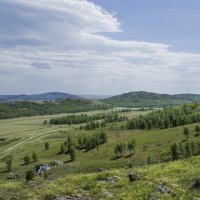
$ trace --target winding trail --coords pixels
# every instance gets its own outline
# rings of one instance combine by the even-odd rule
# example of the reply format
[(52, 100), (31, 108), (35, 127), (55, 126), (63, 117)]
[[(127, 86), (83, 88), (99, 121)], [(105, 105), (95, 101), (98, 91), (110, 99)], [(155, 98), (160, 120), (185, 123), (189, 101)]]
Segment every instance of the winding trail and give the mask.
[(30, 141), (41, 137), (46, 135), (50, 133), (52, 133), (56, 131), (56, 129), (54, 130), (52, 130), (44, 133), (40, 135), (34, 136), (27, 139), (16, 144), (11, 147), (10, 147), (2, 152), (0, 152), (0, 156), (1, 155), (8, 152), (9, 151), (10, 151), (18, 147), (19, 146), (20, 146), (25, 143)]

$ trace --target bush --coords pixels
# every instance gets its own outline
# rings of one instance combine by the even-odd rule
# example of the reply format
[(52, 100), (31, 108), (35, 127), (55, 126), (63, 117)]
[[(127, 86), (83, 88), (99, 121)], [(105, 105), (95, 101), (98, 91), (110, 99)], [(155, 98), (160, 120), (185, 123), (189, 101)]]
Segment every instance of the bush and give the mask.
[(25, 165), (29, 164), (30, 160), (30, 158), (27, 154), (24, 158), (24, 163)]
[(33, 171), (34, 170), (30, 170), (26, 172), (26, 180), (28, 181), (32, 181), (35, 175)]

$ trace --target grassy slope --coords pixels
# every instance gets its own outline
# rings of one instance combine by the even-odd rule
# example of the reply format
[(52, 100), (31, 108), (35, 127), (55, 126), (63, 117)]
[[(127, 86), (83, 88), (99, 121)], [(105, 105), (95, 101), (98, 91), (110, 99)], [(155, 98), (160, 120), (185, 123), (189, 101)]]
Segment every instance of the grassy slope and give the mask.
[(160, 107), (172, 105), (178, 105), (188, 103), (199, 102), (200, 100), (200, 95), (194, 95), (190, 94), (182, 95), (174, 95), (160, 94), (145, 92), (129, 92), (131, 93), (127, 93), (120, 95), (101, 100), (102, 102), (110, 104), (115, 106), (134, 107), (147, 107), (151, 106), (156, 107)]
[[(14, 171), (22, 177), (20, 182), (5, 181), (8, 174), (5, 170), (5, 163), (0, 161), (0, 181), (0, 194), (6, 195), (5, 190), (8, 190), (8, 195), (14, 194), (16, 189), (18, 194), (25, 197), (23, 199), (34, 196), (43, 196), (49, 193), (55, 193), (65, 194), (76, 193), (75, 189), (84, 189), (91, 188), (87, 192), (99, 199), (98, 195), (102, 195), (103, 191), (108, 191), (116, 193), (113, 199), (140, 199), (152, 191), (156, 184), (161, 183), (165, 183), (173, 188), (178, 197), (174, 199), (189, 199), (193, 196), (193, 192), (187, 189), (191, 184), (193, 178), (199, 175), (199, 169), (198, 169), (200, 158), (196, 157), (183, 161), (173, 163), (159, 164), (154, 166), (137, 168), (136, 167), (147, 163), (147, 157), (150, 155), (153, 161), (160, 162), (169, 159), (169, 149), (171, 144), (175, 142), (180, 142), (183, 140), (182, 127), (172, 128), (174, 129), (143, 131), (128, 131), (120, 129), (121, 123), (111, 125), (98, 131), (103, 130), (109, 134), (109, 144), (102, 145), (98, 152), (96, 148), (88, 152), (81, 151), (77, 151), (77, 158), (75, 162), (69, 162), (69, 155), (65, 154), (58, 154), (61, 145), (69, 134), (75, 136), (94, 133), (95, 131), (86, 131), (77, 129), (79, 125), (70, 127), (65, 125), (61, 126), (53, 126), (43, 125), (44, 118), (48, 120), (55, 116), (42, 116), (37, 117), (24, 118), (0, 121), (0, 137), (13, 138), (20, 138), (19, 140), (9, 144), (0, 148), (1, 152), (0, 157), (10, 154), (14, 155)], [(25, 171), (32, 169), (37, 163), (48, 163), (53, 160), (60, 160), (66, 162), (62, 167), (53, 170), (52, 177), (59, 180), (51, 182), (44, 182), (37, 176), (37, 180), (42, 186), (38, 188), (35, 186), (32, 188), (23, 183)], [(135, 139), (137, 144), (136, 153), (133, 160), (130, 157), (111, 160), (115, 156), (113, 150), (115, 145), (120, 142), (126, 142), (131, 139)], [(136, 168), (130, 171), (139, 170), (143, 176), (142, 180), (134, 184), (128, 184), (127, 177), (128, 170), (121, 169), (131, 162)], [(32, 151), (36, 151), (39, 155), (39, 162), (24, 166), (22, 158), (26, 155), (31, 155)], [(104, 176), (118, 176), (119, 180), (116, 185), (112, 185), (96, 181), (97, 177), (102, 174)], [(189, 126), (191, 130), (190, 140), (198, 141), (199, 137), (193, 137), (195, 124)], [(98, 174), (94, 173), (98, 167), (106, 168), (111, 171)], [(139, 112), (132, 112), (130, 113), (121, 113), (130, 117), (140, 114)], [(44, 144), (47, 140), (50, 144), (50, 150), (44, 151)], [(12, 146), (24, 141), (26, 142), (8, 151)], [(170, 195), (165, 197), (165, 194), (161, 199), (173, 199)], [(111, 112), (109, 111), (94, 111), (87, 114), (93, 114), (99, 112)], [(198, 192), (194, 191), (195, 196), (200, 196)], [(27, 141), (25, 141), (33, 136), (35, 138)], [(24, 189), (19, 191), (21, 184)], [(59, 117), (65, 114), (60, 114)]]
[[(200, 191), (192, 189), (190, 189), (193, 182), (200, 172), (200, 157), (193, 157), (186, 160), (175, 162), (160, 164), (132, 169), (118, 169), (99, 173), (68, 175), (58, 179), (55, 181), (44, 181), (39, 178), (35, 184), (29, 185), (23, 182), (0, 182), (0, 191), (4, 191), (4, 193), (1, 197), (1, 199), (7, 199), (7, 194), (13, 196), (20, 195), (19, 199), (24, 200), (35, 198), (41, 199), (47, 196), (56, 195), (83, 195), (81, 196), (89, 195), (93, 200), (104, 199), (123, 200), (131, 199), (138, 200), (143, 199), (149, 195), (147, 194), (154, 194), (162, 200), (169, 200), (173, 199), (180, 200), (191, 200), (195, 197), (200, 197)], [(172, 189), (172, 194), (166, 194), (162, 195), (154, 192), (155, 187), (159, 184), (166, 185)], [(129, 183), (127, 176), (129, 172), (134, 172), (132, 171), (140, 173), (141, 179), (133, 183)], [(104, 182), (99, 180), (104, 180), (109, 177), (111, 177), (116, 181), (113, 184)], [(112, 197), (105, 196), (105, 192), (109, 192), (114, 193)]]

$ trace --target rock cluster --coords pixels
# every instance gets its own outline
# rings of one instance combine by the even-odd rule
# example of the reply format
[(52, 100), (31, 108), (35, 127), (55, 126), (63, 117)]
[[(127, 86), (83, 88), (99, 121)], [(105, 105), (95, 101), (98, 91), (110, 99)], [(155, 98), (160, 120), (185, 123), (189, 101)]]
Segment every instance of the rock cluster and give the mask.
[(199, 177), (193, 182), (192, 187), (193, 188), (200, 188), (200, 177)]
[(156, 192), (163, 194), (167, 194), (168, 192), (168, 194), (172, 192), (170, 188), (162, 185), (158, 185), (155, 189), (155, 193)]
[(132, 172), (128, 174), (129, 181), (132, 182), (139, 180), (140, 178), (139, 174), (136, 172)]

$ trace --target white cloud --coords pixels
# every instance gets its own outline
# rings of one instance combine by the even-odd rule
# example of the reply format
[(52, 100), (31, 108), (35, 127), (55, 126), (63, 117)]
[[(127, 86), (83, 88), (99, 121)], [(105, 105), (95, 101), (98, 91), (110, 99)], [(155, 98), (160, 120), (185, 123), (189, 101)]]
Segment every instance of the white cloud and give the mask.
[[(191, 92), (198, 92), (198, 88), (195, 85), (200, 83), (200, 80), (196, 78), (192, 79), (188, 77), (188, 73), (192, 76), (200, 72), (200, 55), (183, 52), (174, 52), (170, 50), (170, 45), (135, 41), (125, 41), (115, 40), (103, 33), (117, 33), (122, 31), (118, 20), (114, 15), (107, 12), (102, 8), (89, 1), (83, 0), (9, 0), (0, 0), (0, 44), (0, 93), (20, 93), (28, 92), (30, 93), (55, 90), (76, 93), (99, 93), (103, 94), (114, 93), (118, 93), (133, 90), (144, 90), (166, 92), (186, 91)], [(8, 84), (4, 85), (6, 80), (11, 80)], [(186, 83), (190, 80), (190, 84)]]

